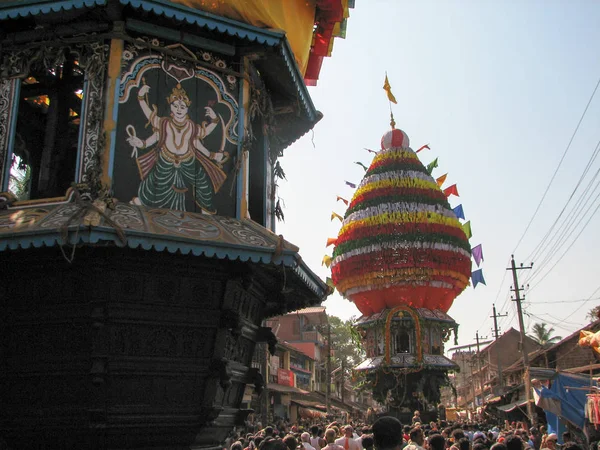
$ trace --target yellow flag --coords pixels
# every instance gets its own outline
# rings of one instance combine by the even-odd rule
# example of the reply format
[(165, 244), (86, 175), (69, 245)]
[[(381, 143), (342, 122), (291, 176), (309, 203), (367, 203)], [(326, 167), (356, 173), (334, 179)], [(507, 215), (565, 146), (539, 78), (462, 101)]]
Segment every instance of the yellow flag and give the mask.
[(436, 181), (439, 187), (441, 187), (442, 186), (446, 179), (448, 174), (447, 173), (443, 175), (436, 179)]
[(386, 91), (387, 95), (389, 101), (395, 104), (397, 104), (397, 102), (392, 92), (391, 91), (391, 87), (388, 80), (387, 73), (385, 79), (385, 80), (383, 88)]
[(322, 262), (322, 265), (325, 265), (328, 269), (330, 266), (332, 261), (332, 257), (328, 255), (324, 255)]
[(468, 239), (470, 239), (472, 236), (471, 225), (469, 220), (462, 225), (464, 231), (467, 238)]
[(335, 218), (339, 219), (341, 223), (342, 221), (343, 223), (343, 218), (338, 214), (334, 212), (332, 212), (331, 216), (331, 220), (333, 220)]

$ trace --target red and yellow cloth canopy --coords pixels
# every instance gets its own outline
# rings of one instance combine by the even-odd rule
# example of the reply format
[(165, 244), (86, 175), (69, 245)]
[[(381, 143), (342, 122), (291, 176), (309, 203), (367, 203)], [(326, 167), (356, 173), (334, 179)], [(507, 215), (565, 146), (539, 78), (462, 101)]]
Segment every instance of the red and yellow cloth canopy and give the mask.
[(316, 85), (323, 59), (331, 55), (334, 37), (345, 37), (345, 21), (349, 16), (349, 5), (353, 0), (197, 0), (171, 0), (176, 3), (246, 23), (259, 28), (284, 30), (297, 63), (305, 79), (306, 85)]

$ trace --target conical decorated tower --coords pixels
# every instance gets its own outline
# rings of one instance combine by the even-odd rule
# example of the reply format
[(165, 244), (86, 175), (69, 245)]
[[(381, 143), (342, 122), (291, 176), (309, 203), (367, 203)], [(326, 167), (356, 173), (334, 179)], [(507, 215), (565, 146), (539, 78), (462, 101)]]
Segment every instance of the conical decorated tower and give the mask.
[(392, 128), (381, 140), (381, 150), (375, 157), (349, 204), (335, 246), (331, 265), (333, 283), (343, 296), (354, 302), (363, 315), (356, 323), (366, 347), (367, 359), (355, 369), (373, 391), (374, 398), (387, 406), (388, 412), (395, 413), (405, 420), (415, 410), (420, 410), (424, 419), (433, 418), (439, 401), (439, 388), (447, 383), (447, 372), (456, 368), (455, 364), (444, 356), (444, 344), (449, 338), (452, 330), (456, 336), (458, 324), (446, 313), (455, 299), (468, 285), (471, 272), (471, 248), (463, 227), (452, 210), (443, 191), (410, 147), (409, 138), (402, 130)]

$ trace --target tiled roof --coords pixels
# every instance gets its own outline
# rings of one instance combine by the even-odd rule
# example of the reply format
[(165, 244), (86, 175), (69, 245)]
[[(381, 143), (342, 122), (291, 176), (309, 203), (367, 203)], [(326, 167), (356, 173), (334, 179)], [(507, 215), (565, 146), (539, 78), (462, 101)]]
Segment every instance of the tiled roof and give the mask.
[(311, 314), (324, 313), (326, 310), (326, 308), (322, 306), (318, 306), (314, 307), (310, 307), (295, 311), (289, 314)]

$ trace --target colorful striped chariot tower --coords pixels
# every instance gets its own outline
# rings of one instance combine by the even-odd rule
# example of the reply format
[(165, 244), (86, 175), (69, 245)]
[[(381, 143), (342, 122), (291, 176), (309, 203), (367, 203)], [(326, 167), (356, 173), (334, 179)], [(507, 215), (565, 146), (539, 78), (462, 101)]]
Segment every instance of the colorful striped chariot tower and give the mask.
[(306, 86), (316, 84), (324, 58), (331, 54), (334, 37), (343, 37), (350, 0), (20, 0), (0, 2), (0, 351), (0, 447), (15, 449), (221, 449), (226, 436), (251, 413), (242, 403), (253, 389), (260, 391), (265, 380), (251, 362), (257, 342), (267, 342), (274, 352), (275, 338), (263, 319), (319, 304), (331, 291), (302, 260), (298, 248), (276, 233), (276, 219), (283, 216), (276, 188), (283, 171), (278, 160), (288, 146), (313, 128), (322, 116), (312, 102)]
[(420, 410), (423, 420), (434, 420), (440, 398), (440, 387), (448, 383), (447, 372), (459, 368), (444, 355), (444, 345), (454, 332), (455, 340), (458, 325), (447, 313), (454, 300), (468, 285), (471, 272), (471, 248), (464, 230), (451, 208), (444, 193), (410, 147), (409, 138), (402, 130), (393, 128), (381, 139), (381, 150), (377, 153), (348, 206), (335, 246), (331, 262), (333, 282), (340, 293), (355, 304), (362, 314), (356, 324), (366, 350), (367, 359), (354, 368), (355, 374), (373, 393), (373, 398), (386, 407), (387, 413), (397, 415), (403, 423), (409, 423), (415, 410)]

